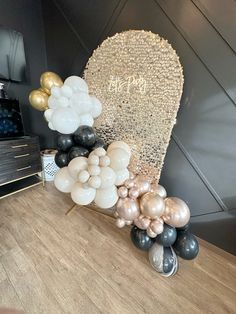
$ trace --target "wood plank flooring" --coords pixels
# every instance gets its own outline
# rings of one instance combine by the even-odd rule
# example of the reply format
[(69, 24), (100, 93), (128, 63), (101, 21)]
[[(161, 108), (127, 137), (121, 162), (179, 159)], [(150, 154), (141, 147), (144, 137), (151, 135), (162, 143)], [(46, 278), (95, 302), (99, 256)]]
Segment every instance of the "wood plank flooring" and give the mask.
[(66, 217), (65, 213), (72, 204), (69, 196), (56, 191), (52, 184), (47, 184), (45, 188), (38, 186), (14, 195), (0, 201), (0, 307), (10, 307), (22, 310), (26, 313), (34, 314), (87, 313), (172, 313), (236, 313), (236, 258), (229, 254), (201, 240), (200, 253), (197, 259), (193, 261), (186, 261), (180, 260), (180, 269), (176, 276), (169, 278), (163, 278), (150, 267), (147, 258), (147, 253), (137, 250), (130, 241), (128, 227), (120, 230), (115, 227), (113, 219), (84, 208), (79, 207)]

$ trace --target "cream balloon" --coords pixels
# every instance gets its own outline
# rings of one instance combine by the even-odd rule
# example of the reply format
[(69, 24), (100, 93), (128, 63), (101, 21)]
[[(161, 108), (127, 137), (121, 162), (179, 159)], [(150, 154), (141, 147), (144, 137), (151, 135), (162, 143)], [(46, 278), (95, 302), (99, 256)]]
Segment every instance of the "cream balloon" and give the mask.
[(101, 179), (101, 184), (100, 188), (103, 189), (109, 188), (110, 186), (114, 185), (116, 178), (116, 174), (113, 169), (112, 169), (109, 167), (100, 167), (101, 171), (99, 175), (99, 176)]
[(79, 91), (88, 93), (88, 87), (86, 81), (81, 78), (77, 76), (70, 76), (64, 81), (64, 85), (66, 85), (70, 87), (74, 92), (78, 92)]
[(78, 173), (83, 170), (86, 170), (88, 165), (87, 162), (87, 158), (85, 157), (76, 157), (69, 162), (68, 166), (68, 170), (71, 176), (75, 179), (77, 179)]
[(129, 177), (129, 172), (127, 168), (114, 172), (116, 173), (116, 176), (115, 185), (118, 186), (122, 185)]
[(68, 167), (62, 167), (56, 174), (54, 180), (54, 184), (57, 189), (62, 192), (67, 193), (71, 192), (73, 186), (75, 182), (75, 181), (71, 176), (68, 170)]
[(127, 168), (127, 167), (129, 164), (130, 157), (126, 150), (119, 148), (115, 148), (111, 150), (107, 153), (107, 154), (110, 159), (110, 167), (115, 170), (121, 170)]
[(54, 129), (63, 134), (70, 134), (76, 131), (79, 125), (79, 118), (73, 109), (69, 108), (57, 108), (52, 115), (52, 122)]
[(114, 206), (118, 200), (117, 188), (114, 185), (106, 189), (98, 189), (96, 193), (95, 201), (96, 205), (100, 207), (105, 209), (110, 208)]
[(82, 205), (87, 205), (91, 203), (94, 199), (96, 194), (96, 190), (90, 187), (83, 187), (83, 185), (81, 183), (77, 182), (73, 185), (73, 187), (71, 191), (71, 197), (73, 201), (77, 204)]
[(119, 148), (124, 149), (129, 155), (130, 158), (131, 156), (131, 150), (129, 146), (129, 145), (122, 141), (115, 141), (111, 143), (108, 147), (107, 152), (108, 152), (114, 149)]

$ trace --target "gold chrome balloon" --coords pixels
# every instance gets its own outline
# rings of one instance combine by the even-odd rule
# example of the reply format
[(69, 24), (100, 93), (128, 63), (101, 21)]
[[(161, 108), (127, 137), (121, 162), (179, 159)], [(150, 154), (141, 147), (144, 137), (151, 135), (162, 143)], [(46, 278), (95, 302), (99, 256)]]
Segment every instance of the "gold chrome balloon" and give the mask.
[(148, 192), (141, 197), (140, 203), (140, 207), (141, 211), (144, 216), (149, 217), (153, 219), (160, 217), (163, 213), (165, 209), (165, 204), (163, 199), (157, 193), (149, 192)]
[(53, 72), (45, 72), (41, 75), (40, 80), (40, 84), (44, 91), (45, 92), (49, 95), (50, 95), (51, 88), (54, 86), (58, 86), (59, 87), (63, 85), (63, 83), (60, 77), (60, 76)]
[(48, 96), (45, 92), (38, 90), (32, 90), (29, 96), (29, 101), (32, 107), (33, 107), (37, 110), (42, 111), (46, 111), (44, 110), (48, 109)]

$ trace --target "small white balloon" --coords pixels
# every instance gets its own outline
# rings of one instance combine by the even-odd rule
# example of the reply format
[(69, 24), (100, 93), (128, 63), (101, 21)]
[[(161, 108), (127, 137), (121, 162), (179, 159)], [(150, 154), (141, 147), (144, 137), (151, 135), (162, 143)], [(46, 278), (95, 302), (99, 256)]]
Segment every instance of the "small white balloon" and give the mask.
[(81, 170), (83, 171), (79, 172), (78, 177), (79, 182), (83, 183), (87, 182), (90, 176), (89, 172), (86, 170)]
[(88, 187), (83, 187), (83, 185), (81, 183), (77, 182), (73, 185), (73, 187), (71, 191), (71, 197), (73, 201), (77, 204), (82, 205), (87, 205), (91, 203), (94, 199), (96, 194), (96, 190), (94, 188)]
[(90, 114), (84, 114), (80, 116), (80, 125), (82, 125), (93, 126), (94, 122), (94, 120)]
[(99, 160), (99, 165), (102, 167), (106, 167), (110, 165), (110, 158), (107, 156), (101, 156)]
[(129, 180), (129, 172), (127, 168), (114, 172), (116, 173), (116, 178), (115, 185), (118, 186), (122, 185), (128, 178)]
[(99, 177), (100, 175), (101, 180), (101, 184), (100, 188), (103, 189), (107, 188), (113, 185), (114, 185), (116, 179), (116, 175), (114, 171), (114, 170), (109, 167), (101, 167), (101, 171)]
[(62, 167), (56, 174), (54, 180), (54, 184), (57, 189), (62, 192), (67, 193), (71, 192), (73, 186), (75, 182), (75, 181), (70, 175), (69, 170), (68, 172), (68, 167)]
[(49, 95), (48, 102), (48, 106), (50, 109), (54, 109), (58, 108), (58, 99), (52, 95), (50, 97)]
[(69, 86), (65, 85), (64, 84), (61, 88), (61, 94), (65, 97), (70, 98), (72, 96), (73, 92), (73, 91)]
[(88, 165), (87, 162), (87, 158), (85, 157), (76, 157), (69, 162), (68, 166), (68, 170), (71, 176), (75, 179), (77, 179), (78, 173), (83, 170), (86, 170)]
[(54, 128), (60, 133), (65, 134), (69, 134), (74, 133), (77, 129), (79, 125), (79, 118), (77, 114), (70, 108), (57, 108), (52, 115), (52, 123)]
[(88, 164), (90, 165), (94, 165), (98, 166), (99, 164), (99, 157), (95, 155), (91, 154), (90, 154), (88, 158)]
[(101, 170), (101, 168), (99, 166), (95, 165), (89, 165), (88, 167), (88, 171), (91, 176), (96, 176), (100, 174)]
[(86, 81), (81, 78), (77, 76), (70, 76), (65, 80), (64, 85), (71, 87), (71, 89), (75, 92), (81, 91), (84, 92), (88, 93), (88, 87)]
[(108, 147), (107, 152), (108, 152), (114, 149), (119, 148), (124, 149), (129, 155), (130, 158), (131, 156), (131, 150), (128, 144), (122, 141), (115, 141), (111, 143)]
[(127, 167), (129, 164), (130, 157), (127, 151), (123, 149), (119, 148), (115, 148), (113, 149), (107, 153), (110, 159), (110, 167), (115, 170), (121, 170), (127, 168)]
[(58, 107), (68, 107), (69, 106), (69, 102), (68, 98), (67, 98), (63, 96), (62, 96), (58, 98), (58, 103), (57, 101)]
[(101, 114), (102, 110), (102, 105), (100, 101), (94, 96), (90, 96), (91, 102), (92, 103), (91, 110), (91, 114), (93, 118), (96, 118)]
[(51, 89), (51, 96), (52, 94), (55, 98), (59, 98), (62, 94), (61, 93), (61, 88), (57, 86), (53, 86)]
[(52, 115), (54, 111), (53, 109), (48, 109), (44, 112), (44, 116), (47, 122), (48, 120), (48, 123), (51, 119)]
[(98, 176), (91, 176), (88, 181), (89, 186), (91, 186), (91, 187), (96, 189), (100, 188), (101, 184), (101, 178)]
[(107, 155), (106, 154), (106, 150), (104, 148), (100, 147), (98, 148), (96, 148), (92, 153), (97, 156), (100, 157)]
[(102, 208), (106, 209), (114, 206), (118, 200), (118, 196), (117, 189), (114, 184), (112, 186), (106, 189), (99, 189), (96, 191), (96, 195), (94, 200), (98, 207)]
[(49, 129), (53, 130), (54, 132), (55, 129), (51, 121), (50, 123), (49, 121), (48, 125)]

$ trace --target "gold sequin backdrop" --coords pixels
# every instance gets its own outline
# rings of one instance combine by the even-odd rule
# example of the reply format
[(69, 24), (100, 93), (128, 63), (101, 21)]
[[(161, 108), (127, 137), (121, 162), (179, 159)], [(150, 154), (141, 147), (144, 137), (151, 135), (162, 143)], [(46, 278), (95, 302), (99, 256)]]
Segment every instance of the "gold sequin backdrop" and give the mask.
[(103, 104), (103, 112), (95, 123), (96, 132), (109, 143), (115, 140), (122, 140), (128, 143), (132, 150), (132, 157), (130, 169), (136, 173), (146, 174), (153, 179), (159, 180), (160, 175), (173, 127), (175, 123), (183, 88), (183, 73), (179, 58), (169, 43), (158, 35), (151, 32), (132, 30), (117, 34), (105, 40), (94, 52), (88, 62), (84, 75), (89, 87), (90, 93), (95, 95)]

